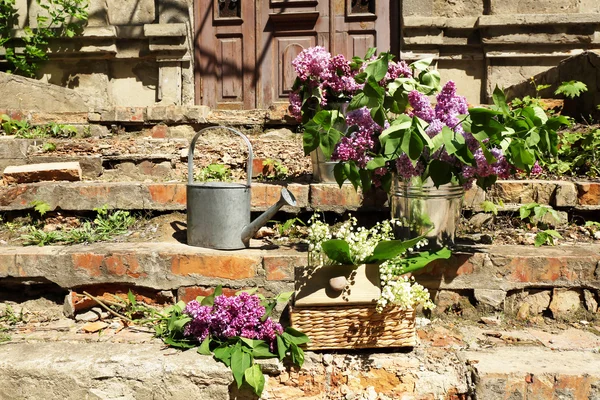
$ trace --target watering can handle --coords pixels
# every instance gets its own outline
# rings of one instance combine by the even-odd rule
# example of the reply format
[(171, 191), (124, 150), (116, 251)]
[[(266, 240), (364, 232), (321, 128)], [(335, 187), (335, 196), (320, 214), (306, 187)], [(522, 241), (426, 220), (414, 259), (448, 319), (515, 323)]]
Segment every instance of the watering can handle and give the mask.
[(211, 126), (213, 127), (208, 127), (201, 130), (194, 136), (191, 142), (188, 154), (188, 184), (192, 184), (194, 182), (193, 171), (193, 165), (194, 151), (195, 145), (199, 136), (204, 132), (208, 130), (215, 129), (225, 129), (230, 131), (241, 137), (247, 145), (248, 150), (247, 173), (247, 186), (250, 187), (251, 185), (252, 173), (253, 155), (253, 151), (252, 146), (248, 138), (238, 130), (229, 127), (221, 126)]

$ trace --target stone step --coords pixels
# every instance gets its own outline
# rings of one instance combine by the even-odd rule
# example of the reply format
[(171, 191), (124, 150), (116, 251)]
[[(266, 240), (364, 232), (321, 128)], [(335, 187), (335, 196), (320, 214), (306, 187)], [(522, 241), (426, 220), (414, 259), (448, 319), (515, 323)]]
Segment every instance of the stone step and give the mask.
[[(299, 370), (271, 360), (260, 361), (267, 379), (262, 398), (275, 400), (292, 399), (352, 398), (361, 399), (563, 399), (586, 400), (600, 398), (600, 340), (591, 330), (552, 326), (515, 329), (503, 328), (490, 329), (485, 327), (435, 319), (418, 321), (418, 342), (415, 348), (334, 352), (306, 352), (304, 366)], [(144, 328), (105, 328), (101, 335), (83, 332), (83, 323), (60, 319), (58, 321), (22, 324), (13, 330), (9, 341), (0, 345), (0, 398), (20, 400), (44, 398), (79, 399), (85, 398), (112, 399), (189, 399), (209, 400), (253, 398), (247, 389), (238, 390), (227, 367), (193, 350), (182, 352), (165, 347)]]
[[(34, 206), (30, 203), (36, 200), (48, 203), (51, 210), (59, 209), (69, 211), (89, 211), (104, 205), (114, 209), (160, 211), (185, 211), (187, 206), (186, 184), (181, 182), (102, 182), (85, 181), (81, 182), (44, 182), (5, 186), (0, 186), (0, 211), (32, 210)], [(582, 183), (543, 181), (499, 181), (487, 194), (477, 187), (467, 191), (462, 205), (465, 210), (480, 211), (482, 202), (486, 200), (497, 202), (502, 200), (505, 205), (498, 209), (513, 212), (518, 210), (519, 204), (534, 202), (549, 205), (557, 209), (587, 211), (600, 210), (600, 183)], [(281, 187), (285, 186), (295, 195), (297, 202), (297, 207), (284, 206), (283, 211), (295, 213), (314, 210), (342, 212), (347, 211), (364, 211), (387, 210), (387, 196), (383, 191), (375, 190), (367, 196), (347, 183), (340, 188), (335, 184), (321, 184), (317, 183), (303, 184), (294, 183), (284, 184), (252, 183), (251, 204), (253, 211), (263, 211), (278, 200)], [(568, 191), (571, 195), (563, 196), (558, 194)]]
[[(15, 279), (36, 282), (51, 282), (64, 289), (71, 289), (110, 284), (173, 291), (180, 300), (188, 301), (218, 284), (234, 290), (256, 286), (270, 293), (294, 289), (294, 269), (306, 265), (306, 253), (288, 248), (268, 249), (258, 247), (261, 242), (253, 241), (250, 249), (234, 251), (222, 251), (193, 247), (178, 243), (157, 242), (153, 243), (99, 243), (88, 245), (31, 247), (0, 247), (0, 279)], [(600, 319), (598, 304), (600, 300), (600, 245), (544, 247), (493, 245), (466, 247), (455, 252), (449, 260), (437, 260), (415, 274), (416, 279), (433, 293), (440, 314), (457, 308), (466, 316), (477, 318), (477, 313), (494, 314), (501, 311), (524, 320), (550, 314), (556, 318), (571, 319), (578, 315), (593, 319)]]

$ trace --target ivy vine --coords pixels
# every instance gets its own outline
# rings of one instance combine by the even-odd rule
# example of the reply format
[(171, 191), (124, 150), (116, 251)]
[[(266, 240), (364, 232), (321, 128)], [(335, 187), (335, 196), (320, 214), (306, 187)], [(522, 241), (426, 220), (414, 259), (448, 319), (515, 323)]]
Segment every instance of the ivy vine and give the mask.
[(30, 77), (34, 77), (36, 72), (39, 68), (41, 62), (48, 59), (49, 40), (66, 37), (71, 38), (81, 34), (88, 18), (88, 0), (36, 0), (40, 7), (45, 10), (44, 15), (36, 15), (37, 27), (26, 26), (22, 31), (17, 31), (19, 14), (15, 4), (15, 0), (0, 0), (0, 48), (4, 49), (4, 56), (8, 66), (3, 68), (6, 72)]

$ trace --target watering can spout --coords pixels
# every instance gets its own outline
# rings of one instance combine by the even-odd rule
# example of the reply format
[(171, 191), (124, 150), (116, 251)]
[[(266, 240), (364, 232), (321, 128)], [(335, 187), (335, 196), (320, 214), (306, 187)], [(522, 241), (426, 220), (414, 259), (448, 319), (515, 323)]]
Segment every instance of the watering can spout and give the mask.
[(248, 246), (250, 240), (258, 230), (258, 229), (264, 225), (285, 205), (296, 206), (296, 200), (292, 193), (287, 188), (282, 188), (280, 198), (277, 203), (272, 206), (243, 229), (241, 239), (245, 246)]

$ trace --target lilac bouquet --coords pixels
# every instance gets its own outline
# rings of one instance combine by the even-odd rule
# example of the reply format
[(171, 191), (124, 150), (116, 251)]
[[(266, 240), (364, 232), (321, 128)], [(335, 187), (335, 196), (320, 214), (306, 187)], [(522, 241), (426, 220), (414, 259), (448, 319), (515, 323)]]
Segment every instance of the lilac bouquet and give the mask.
[(302, 367), (304, 354), (300, 346), (308, 342), (307, 336), (291, 327), (285, 329), (270, 317), (270, 313), (278, 302), (288, 302), (293, 292), (283, 293), (272, 299), (268, 299), (259, 294), (243, 291), (231, 296), (222, 295), (222, 290), (219, 285), (211, 296), (198, 298), (187, 303), (180, 302), (166, 310), (155, 327), (157, 336), (161, 337), (166, 344), (184, 349), (198, 347), (198, 353), (212, 356), (230, 367), (239, 389), (246, 382), (259, 397), (264, 389), (265, 379), (260, 366), (254, 362), (256, 358), (264, 358), (277, 357), (282, 360), (287, 357), (291, 358), (292, 363)]
[(260, 300), (257, 296), (243, 292), (236, 296), (228, 297), (223, 295), (215, 296), (213, 306), (203, 305), (196, 300), (189, 301), (183, 312), (191, 317), (191, 321), (185, 326), (184, 335), (193, 337), (200, 342), (204, 341), (208, 336), (220, 340), (226, 340), (237, 336), (265, 341), (273, 351), (277, 334), (282, 334), (283, 330), (281, 325), (275, 322), (269, 317), (262, 319), (265, 314), (265, 308), (261, 305)]
[[(356, 57), (346, 65), (342, 56), (331, 57), (323, 48), (312, 48), (302, 52), (294, 62), (298, 78), (290, 99), (292, 113), (303, 122), (305, 154), (320, 147), (327, 160), (339, 161), (333, 172), (339, 185), (348, 180), (355, 186), (368, 190), (374, 183), (389, 192), (393, 178), (420, 184), (430, 181), (437, 187), (449, 183), (469, 188), (475, 182), (485, 190), (499, 177), (505, 178), (517, 172), (535, 173), (539, 168), (537, 159), (557, 152), (556, 130), (569, 122), (563, 117), (547, 116), (541, 108), (534, 106), (516, 109), (510, 108), (501, 89), (496, 88), (493, 96), (494, 106), (469, 109), (465, 98), (457, 94), (456, 85), (451, 80), (442, 86), (439, 73), (430, 67), (432, 60), (420, 60), (408, 65), (403, 62), (394, 62), (392, 54), (382, 53), (375, 57), (375, 49), (371, 49), (364, 59)], [(339, 108), (329, 107), (333, 99), (350, 98), (347, 107)]]

